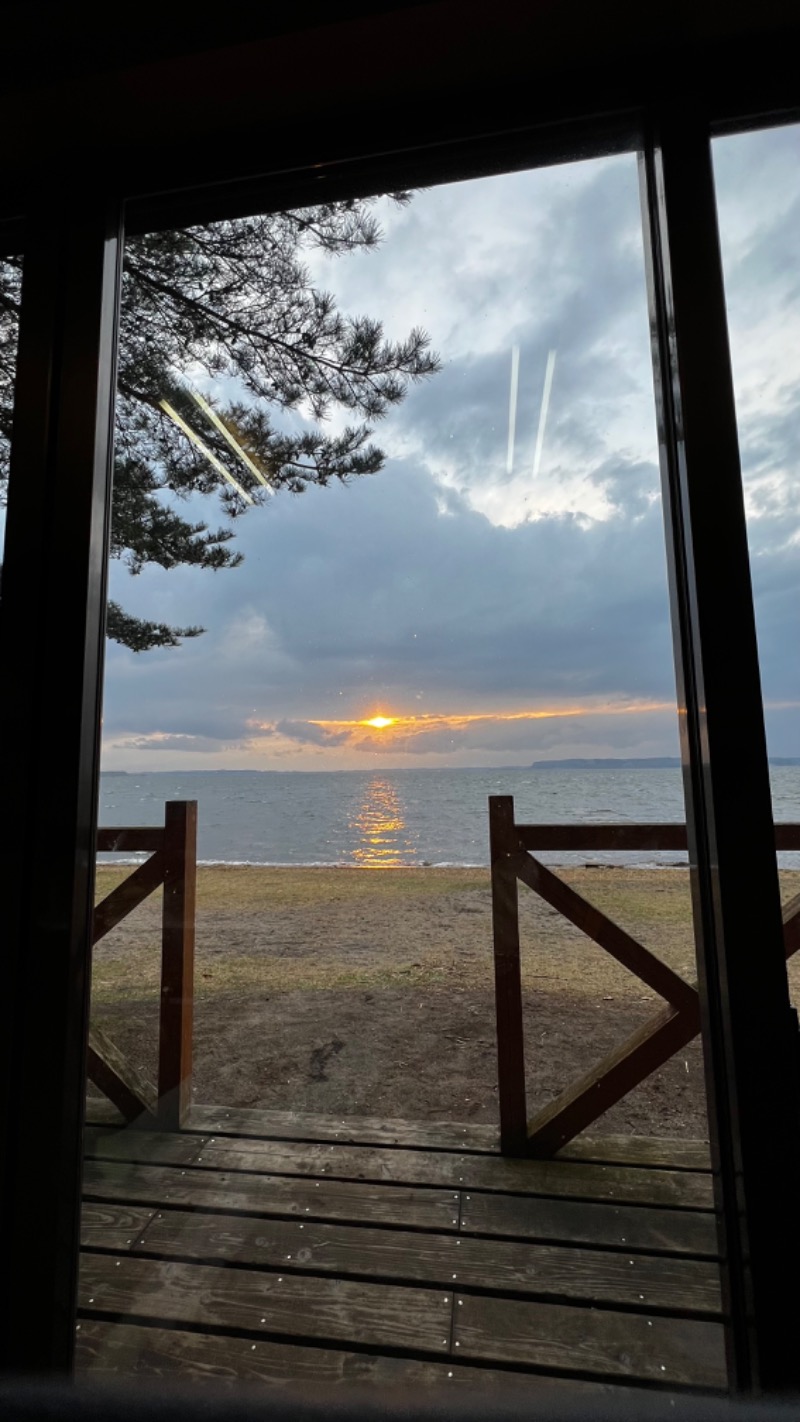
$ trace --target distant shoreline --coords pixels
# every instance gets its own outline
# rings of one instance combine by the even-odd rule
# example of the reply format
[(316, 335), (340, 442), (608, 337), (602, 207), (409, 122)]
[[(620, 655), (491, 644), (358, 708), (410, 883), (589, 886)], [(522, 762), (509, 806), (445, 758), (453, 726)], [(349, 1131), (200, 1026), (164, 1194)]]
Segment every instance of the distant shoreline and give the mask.
[[(534, 770), (561, 770), (565, 769), (586, 770), (620, 770), (643, 769), (651, 770), (672, 769), (681, 769), (682, 761), (676, 757), (652, 757), (650, 758), (601, 758), (589, 759), (577, 758), (557, 760), (545, 760), (533, 762), (528, 768)], [(769, 765), (777, 767), (789, 767), (800, 766), (800, 757), (769, 757)]]
[[(129, 777), (158, 775), (187, 777), (212, 775), (229, 776), (268, 775), (282, 776), (303, 775), (355, 775), (394, 774), (435, 772), (499, 774), (537, 770), (629, 770), (633, 769), (656, 770), (681, 770), (682, 761), (677, 757), (621, 758), (579, 758), (540, 760), (526, 765), (397, 767), (370, 767), (336, 770), (240, 768), (225, 769), (215, 768), (201, 769), (135, 770), (101, 769), (102, 777)], [(768, 763), (775, 767), (800, 767), (800, 757), (770, 757)]]

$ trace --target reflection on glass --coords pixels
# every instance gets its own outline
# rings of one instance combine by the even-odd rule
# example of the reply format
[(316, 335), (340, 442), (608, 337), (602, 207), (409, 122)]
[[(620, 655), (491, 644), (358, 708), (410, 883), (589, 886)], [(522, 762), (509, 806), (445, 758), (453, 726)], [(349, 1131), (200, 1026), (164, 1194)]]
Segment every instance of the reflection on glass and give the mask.
[(359, 838), (351, 853), (354, 865), (365, 868), (389, 868), (405, 866), (412, 862), (413, 840), (409, 835), (404, 816), (404, 809), (394, 785), (386, 778), (377, 775), (369, 782), (361, 803), (348, 826)]

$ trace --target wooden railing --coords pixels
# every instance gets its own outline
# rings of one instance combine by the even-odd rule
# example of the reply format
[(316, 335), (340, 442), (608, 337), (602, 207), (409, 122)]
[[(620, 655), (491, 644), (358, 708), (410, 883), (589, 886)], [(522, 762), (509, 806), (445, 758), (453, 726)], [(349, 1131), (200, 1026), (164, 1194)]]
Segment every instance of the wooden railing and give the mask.
[[(692, 1040), (701, 1030), (697, 984), (689, 984), (627, 932), (535, 858), (531, 851), (687, 851), (687, 834), (684, 824), (516, 825), (513, 796), (491, 796), (489, 805), (501, 1147), (508, 1154), (549, 1157), (579, 1134)], [(528, 1122), (527, 1114), (518, 909), (518, 884), (520, 880), (663, 998), (667, 1005)], [(783, 907), (784, 939), (787, 959), (800, 949), (800, 898), (799, 894)], [(800, 824), (775, 825), (776, 850), (800, 850)]]
[(151, 855), (94, 908), (93, 947), (163, 883), (160, 1009), (157, 1085), (153, 1085), (128, 1062), (103, 1030), (93, 1025), (89, 1030), (88, 1077), (114, 1104), (126, 1120), (162, 1130), (180, 1130), (191, 1101), (197, 802), (175, 801), (166, 802), (164, 827), (115, 827), (98, 829), (96, 851), (117, 853), (149, 851)]

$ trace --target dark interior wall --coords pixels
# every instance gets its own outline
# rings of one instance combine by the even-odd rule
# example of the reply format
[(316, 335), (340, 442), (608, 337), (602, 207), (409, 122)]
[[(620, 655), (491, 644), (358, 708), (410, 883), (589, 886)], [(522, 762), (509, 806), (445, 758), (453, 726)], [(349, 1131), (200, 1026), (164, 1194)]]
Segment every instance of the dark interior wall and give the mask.
[(774, 115), (797, 108), (800, 9), (795, 0), (682, 0), (663, 7), (626, 0), (564, 2), (560, 0), (438, 0), (434, 3), (309, 5), (301, 9), (228, 5), (210, 23), (185, 5), (157, 7), (148, 0), (135, 8), (90, 15), (86, 6), (13, 5), (4, 11), (4, 61), (0, 97), (0, 128), (14, 139), (3, 148), (4, 210), (10, 216), (24, 204), (27, 175), (71, 164), (112, 174), (127, 193), (144, 193), (223, 180), (508, 128), (637, 109), (644, 104), (697, 98), (721, 126), (743, 111)]

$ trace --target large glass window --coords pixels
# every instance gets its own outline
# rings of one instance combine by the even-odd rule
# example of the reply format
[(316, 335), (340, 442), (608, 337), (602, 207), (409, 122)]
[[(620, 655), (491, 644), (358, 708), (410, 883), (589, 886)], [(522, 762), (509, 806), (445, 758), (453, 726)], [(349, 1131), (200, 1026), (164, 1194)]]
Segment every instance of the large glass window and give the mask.
[[(627, 1380), (720, 1385), (723, 1367), (700, 1045), (691, 1039), (612, 1090), (612, 1054), (690, 996), (695, 974), (686, 857), (678, 833), (655, 836), (647, 824), (684, 821), (635, 156), (630, 155), (139, 237), (128, 243), (123, 306), (103, 760), (80, 1350), (82, 1366), (291, 1381), (335, 1376), (415, 1382), (488, 1381), (490, 1364), (510, 1386), (526, 1369), (581, 1373), (585, 1330), (598, 1347), (588, 1372)], [(495, 1010), (503, 1049), (521, 1023), (496, 984), (488, 801), (512, 796), (515, 823), (545, 826), (525, 863), (517, 937), (528, 1115), (544, 1156), (556, 1152), (536, 1135), (569, 1098), (580, 1098), (585, 1130), (555, 1165), (501, 1154), (498, 1133), (508, 1084), (498, 1067)], [(618, 1307), (636, 1346), (601, 1341), (599, 1320)], [(489, 1259), (500, 1249), (508, 1268), (501, 1281)]]

